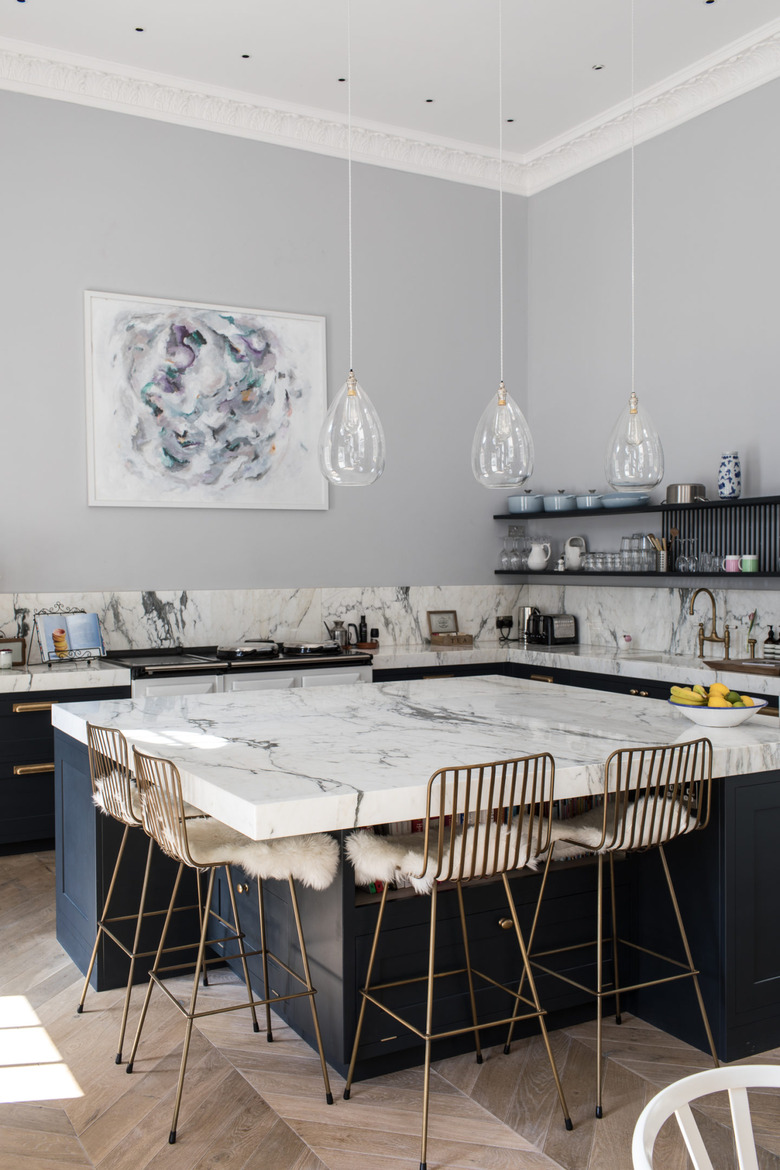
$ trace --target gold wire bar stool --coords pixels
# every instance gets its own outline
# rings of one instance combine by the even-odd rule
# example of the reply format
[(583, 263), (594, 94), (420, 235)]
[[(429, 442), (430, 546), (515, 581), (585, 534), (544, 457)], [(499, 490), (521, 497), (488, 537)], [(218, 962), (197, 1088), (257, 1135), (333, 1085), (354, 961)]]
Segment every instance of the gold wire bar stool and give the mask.
[[(97, 924), (97, 933), (77, 1010), (82, 1014), (101, 938), (105, 935), (129, 958), (130, 962), (115, 1062), (120, 1065), (137, 960), (153, 956), (156, 950), (139, 950), (143, 921), (148, 918), (165, 915), (165, 910), (145, 910), (155, 841), (149, 836), (144, 875), (137, 913), (109, 917), (109, 910), (119, 876), (129, 834), (132, 829), (144, 831), (139, 793), (128, 767), (128, 747), (124, 735), (118, 730), (87, 723), (87, 740), (93, 801), (100, 811), (125, 825), (103, 908)], [(114, 930), (114, 926), (135, 920), (135, 928), (132, 942), (129, 946)], [(202, 917), (202, 906), (197, 907)], [(200, 897), (200, 884), (198, 880), (198, 893)], [(180, 907), (187, 910), (195, 907)]]
[[(140, 792), (144, 826), (164, 852), (179, 862), (177, 876), (155, 958), (126, 1071), (131, 1074), (154, 986), (159, 986), (187, 1021), (169, 1141), (175, 1143), (193, 1023), (196, 1019), (249, 1007), (255, 1032), (260, 1031), (255, 1008), (265, 1007), (267, 1039), (272, 1040), (270, 1004), (303, 997), (309, 998), (328, 1105), (333, 1103), (324, 1051), (294, 881), (324, 890), (333, 880), (338, 864), (338, 843), (326, 833), (256, 842), (210, 817), (192, 820), (186, 816), (179, 771), (171, 761), (143, 753), (134, 748), (134, 766)], [(192, 988), (187, 1005), (165, 985), (163, 976), (186, 964), (160, 965), (183, 871), (187, 867), (209, 872)], [(266, 877), (288, 880), (304, 975), (290, 968), (267, 948), (262, 882)], [(243, 1002), (197, 1010), (199, 976), (208, 964), (240, 957), (247, 997)], [(232, 863), (257, 878), (261, 933), (261, 949), (246, 951), (232, 880)], [(215, 873), (224, 867), (233, 920), (232, 924), (211, 909)], [(267, 961), (272, 961), (300, 984), (304, 990), (269, 996)], [(247, 958), (261, 955), (264, 980), (264, 998), (254, 998), (251, 986)], [(219, 943), (237, 945), (237, 953), (206, 958), (206, 949)], [(214, 919), (225, 932), (217, 938), (208, 937), (210, 920)]]
[[(550, 848), (550, 820), (543, 812), (553, 799), (554, 759), (547, 753), (457, 768), (442, 768), (428, 782), (423, 833), (401, 838), (381, 837), (361, 830), (347, 838), (346, 849), (359, 884), (384, 881), (364, 987), (360, 990), (361, 1006), (344, 1095), (349, 1100), (367, 1004), (371, 1003), (425, 1041), (425, 1053), (420, 1170), (426, 1170), (430, 1085), (431, 1048), (434, 1040), (473, 1032), (477, 1062), (482, 1063), (480, 1028), (536, 1018), (543, 1037), (567, 1129), (572, 1127), (527, 955), (508, 875), (526, 866)], [(530, 998), (472, 967), (463, 891), (463, 884), (501, 875), (529, 989)], [(371, 983), (390, 881), (407, 878), (419, 893), (430, 895), (428, 967), (425, 975), (389, 982)], [(440, 882), (455, 883), (466, 967), (455, 970), (435, 970), (437, 901)], [(435, 980), (466, 974), (472, 1024), (437, 1032), (433, 1030)], [(384, 990), (419, 983), (427, 984), (424, 1029), (386, 1005), (380, 996)], [(475, 978), (505, 993), (514, 1001), (511, 1014), (500, 1019), (478, 1021), (475, 992)]]
[[(707, 826), (710, 814), (712, 769), (712, 744), (707, 738), (667, 746), (618, 749), (609, 756), (604, 767), (603, 805), (581, 815), (554, 823), (553, 842), (546, 860), (528, 945), (530, 966), (597, 997), (597, 1065), (596, 1118), (602, 1118), (602, 1062), (603, 1000), (614, 995), (616, 1023), (621, 1024), (620, 994), (692, 978), (710, 1052), (717, 1068), (718, 1059), (705, 1006), (664, 848), (665, 843)], [(617, 926), (614, 855), (658, 849), (685, 958), (684, 962), (618, 936)], [(598, 867), (596, 940), (545, 951), (534, 951), (533, 945), (551, 862), (559, 843), (564, 854), (596, 855)], [(596, 987), (589, 987), (538, 960), (596, 946)], [(668, 964), (666, 975), (629, 984), (619, 982), (618, 945)], [(611, 936), (604, 939), (604, 857), (609, 859)], [(607, 984), (604, 975), (604, 943), (611, 947), (613, 982)], [(504, 1052), (509, 1052), (513, 1028), (511, 1024)]]

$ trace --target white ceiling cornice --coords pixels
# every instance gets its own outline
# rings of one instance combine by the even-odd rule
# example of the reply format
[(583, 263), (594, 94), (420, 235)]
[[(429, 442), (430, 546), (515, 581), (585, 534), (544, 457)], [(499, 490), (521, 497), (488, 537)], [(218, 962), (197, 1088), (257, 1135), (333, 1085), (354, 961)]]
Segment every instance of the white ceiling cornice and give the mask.
[[(347, 155), (347, 129), (344, 122), (311, 109), (251, 98), (247, 93), (187, 84), (173, 78), (0, 38), (0, 88), (169, 122), (340, 157)], [(780, 76), (780, 19), (663, 84), (636, 96), (633, 136), (638, 144)], [(499, 170), (497, 156), (454, 141), (417, 139), (388, 127), (353, 122), (353, 157), (358, 161), (495, 189), (498, 185)], [(503, 183), (506, 192), (530, 195), (617, 154), (631, 145), (632, 135), (631, 103), (624, 104), (525, 157), (504, 158)]]

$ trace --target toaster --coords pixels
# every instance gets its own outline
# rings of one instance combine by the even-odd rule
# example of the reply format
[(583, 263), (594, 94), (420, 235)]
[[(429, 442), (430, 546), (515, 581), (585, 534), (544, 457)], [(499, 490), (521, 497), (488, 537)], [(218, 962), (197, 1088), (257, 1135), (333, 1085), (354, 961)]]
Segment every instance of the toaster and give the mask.
[(529, 620), (529, 632), (527, 640), (532, 643), (544, 645), (572, 645), (578, 643), (578, 629), (576, 616), (569, 614), (534, 614)]

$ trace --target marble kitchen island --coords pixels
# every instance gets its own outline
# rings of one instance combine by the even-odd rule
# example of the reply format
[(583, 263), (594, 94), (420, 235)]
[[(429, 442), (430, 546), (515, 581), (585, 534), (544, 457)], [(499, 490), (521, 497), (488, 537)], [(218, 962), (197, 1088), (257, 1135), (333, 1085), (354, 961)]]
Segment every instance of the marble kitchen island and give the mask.
[[(664, 702), (496, 676), (479, 677), (288, 691), (66, 704), (55, 707), (58, 850), (58, 936), (77, 963), (84, 966), (111, 851), (111, 825), (91, 808), (85, 743), (87, 721), (117, 727), (139, 748), (171, 758), (181, 771), (185, 798), (246, 834), (257, 838), (317, 831), (340, 833), (353, 827), (421, 817), (427, 780), (436, 768), (547, 750), (556, 758), (555, 797), (564, 798), (598, 792), (604, 758), (622, 744), (669, 744), (695, 738), (701, 731)], [(758, 716), (743, 727), (713, 733), (715, 796), (711, 827), (670, 847), (670, 860), (682, 881), (682, 899), (720, 1052), (726, 1060), (780, 1043), (780, 952), (770, 907), (780, 874), (780, 726), (777, 719)], [(344, 866), (332, 890), (304, 897), (318, 988), (327, 1006), (326, 1048), (329, 1060), (342, 1069), (351, 1043), (356, 999), (375, 913), (371, 899), (356, 893), (349, 868)], [(593, 864), (563, 866), (554, 876), (551, 931), (592, 930)], [(415, 961), (423, 930), (419, 900), (400, 896), (391, 907), (394, 943), (388, 970)], [(511, 979), (514, 961), (499, 920), (498, 886), (486, 883), (472, 891), (476, 935), (499, 954), (506, 949), (506, 979)], [(407, 1036), (385, 1037), (369, 1030), (360, 1051), (363, 1076), (417, 1059)], [(656, 1001), (649, 992), (639, 1009), (655, 1022), (701, 1045), (684, 993)], [(652, 908), (657, 888), (631, 860), (621, 867), (621, 906), (631, 918), (644, 901)], [(582, 1005), (571, 992), (539, 987), (553, 1024)], [(531, 908), (539, 878), (531, 874), (516, 879), (519, 905)], [(97, 973), (98, 986), (108, 986), (122, 977), (107, 958)], [(286, 906), (280, 890), (274, 930), (286, 937)], [(241, 900), (247, 935), (253, 937), (253, 901)], [(444, 906), (443, 949), (450, 948)], [(290, 1019), (305, 1034), (305, 1019)]]

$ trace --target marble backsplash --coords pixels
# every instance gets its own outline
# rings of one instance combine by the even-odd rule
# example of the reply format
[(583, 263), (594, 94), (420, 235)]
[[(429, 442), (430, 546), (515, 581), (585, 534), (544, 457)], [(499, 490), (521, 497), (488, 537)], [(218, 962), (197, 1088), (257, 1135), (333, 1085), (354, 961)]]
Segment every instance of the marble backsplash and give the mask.
[[(456, 609), (461, 630), (484, 642), (496, 640), (495, 618), (508, 613), (516, 618), (518, 605), (536, 605), (543, 613), (570, 612), (578, 617), (582, 644), (687, 654), (694, 653), (699, 620), (710, 630), (710, 602), (704, 594), (697, 599), (695, 615), (688, 614), (692, 589), (541, 584), (524, 585), (371, 587), (208, 591), (112, 592), (73, 594), (0, 594), (0, 637), (28, 636), (34, 612), (60, 604), (99, 614), (107, 649), (215, 645), (255, 638), (316, 640), (326, 636), (324, 621), (336, 619), (357, 623), (363, 613), (369, 627), (378, 627), (382, 646), (417, 644), (427, 639), (427, 610)], [(759, 639), (758, 654), (770, 624), (780, 630), (780, 592), (715, 588), (718, 633), (722, 633), (724, 620), (731, 626), (733, 657), (745, 655), (750, 612), (757, 611), (753, 634)], [(721, 658), (722, 650), (715, 646), (708, 654)], [(36, 647), (31, 660), (39, 660)]]

